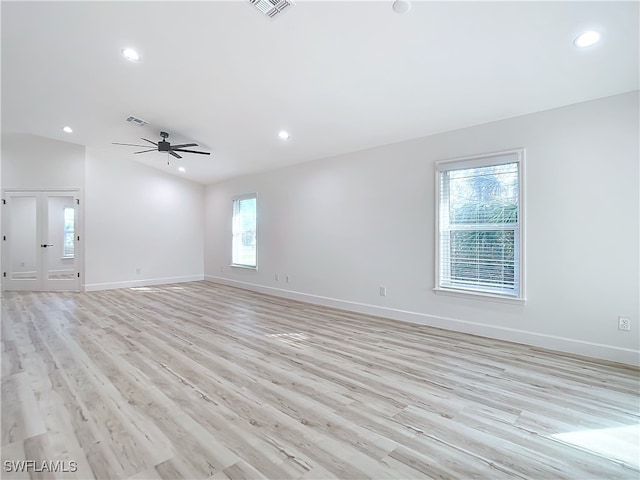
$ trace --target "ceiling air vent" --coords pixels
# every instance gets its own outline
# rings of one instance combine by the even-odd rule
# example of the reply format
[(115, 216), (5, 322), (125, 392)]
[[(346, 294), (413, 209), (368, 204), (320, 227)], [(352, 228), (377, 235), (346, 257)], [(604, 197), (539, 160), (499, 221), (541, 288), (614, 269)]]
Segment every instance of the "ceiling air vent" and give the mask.
[(146, 121), (141, 119), (134, 116), (130, 116), (125, 120), (135, 125), (141, 126), (145, 126), (149, 124), (150, 123)]
[(294, 5), (292, 1), (288, 0), (249, 0), (249, 4), (250, 3), (258, 9), (262, 14), (271, 19), (275, 18), (277, 16), (290, 7)]

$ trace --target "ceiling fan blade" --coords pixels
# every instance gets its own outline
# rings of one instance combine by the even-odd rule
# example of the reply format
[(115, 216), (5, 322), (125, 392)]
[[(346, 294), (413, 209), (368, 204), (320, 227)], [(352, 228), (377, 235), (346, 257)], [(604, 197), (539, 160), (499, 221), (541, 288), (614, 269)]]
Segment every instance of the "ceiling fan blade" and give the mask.
[(179, 155), (178, 154), (171, 150), (168, 153), (176, 158), (180, 159), (183, 157)]
[(148, 145), (139, 145), (135, 144), (121, 143), (112, 142), (113, 145), (117, 145), (132, 146), (141, 147), (145, 147)]
[(147, 150), (140, 151), (136, 152), (132, 152), (135, 154), (145, 153), (154, 151), (158, 151), (155, 149), (149, 149)]
[(158, 144), (149, 140), (145, 138), (141, 138), (141, 139), (146, 141), (154, 145), (158, 146)]
[(172, 149), (172, 151), (177, 151), (187, 153), (193, 153), (197, 154), (210, 155), (210, 152), (195, 151), (191, 150), (176, 149)]
[(198, 144), (194, 143), (187, 143), (189, 144), (171, 145), (170, 149), (172, 150), (184, 148), (189, 147), (198, 146)]

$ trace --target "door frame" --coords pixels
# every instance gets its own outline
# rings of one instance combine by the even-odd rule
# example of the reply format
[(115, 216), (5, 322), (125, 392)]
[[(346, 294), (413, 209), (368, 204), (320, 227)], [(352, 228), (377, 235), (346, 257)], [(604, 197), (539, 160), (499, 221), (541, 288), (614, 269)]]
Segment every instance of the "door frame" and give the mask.
[[(39, 189), (5, 188), (2, 192), (2, 253), (1, 257), (2, 265), (2, 291), (84, 291), (84, 254), (83, 241), (84, 236), (83, 227), (83, 214), (81, 196), (81, 189), (77, 188), (51, 189)], [(19, 280), (13, 280), (9, 278), (11, 255), (11, 246), (8, 238), (11, 213), (7, 201), (9, 196), (20, 196), (37, 195), (37, 229), (38, 242), (42, 239), (43, 222), (48, 221), (48, 196), (72, 196), (76, 204), (75, 226), (74, 265), (77, 278), (72, 288), (65, 288), (69, 286), (51, 279), (43, 278), (47, 274), (41, 249), (38, 253), (37, 260), (42, 276), (32, 283), (23, 283)]]

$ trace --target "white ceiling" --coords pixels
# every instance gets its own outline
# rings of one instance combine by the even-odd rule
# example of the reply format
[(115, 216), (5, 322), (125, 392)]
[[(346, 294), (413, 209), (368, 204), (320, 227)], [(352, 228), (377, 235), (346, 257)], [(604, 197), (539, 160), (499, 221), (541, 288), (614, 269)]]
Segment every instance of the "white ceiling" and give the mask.
[[(639, 2), (415, 2), (405, 15), (394, 14), (391, 1), (299, 1), (274, 21), (266, 19), (245, 0), (218, 2), (2, 2), (2, 133), (24, 132), (107, 150), (203, 183), (358, 150), (634, 90), (639, 88)], [(136, 147), (112, 146), (111, 142), (140, 143), (139, 136), (158, 141), (160, 129), (169, 132), (172, 143), (192, 141), (213, 152), (210, 157), (188, 154), (166, 166), (166, 153), (130, 154)], [(571, 41), (586, 28), (601, 30), (604, 40), (596, 46), (579, 51)], [(120, 55), (124, 47), (136, 47), (143, 59), (136, 64)], [(124, 122), (130, 114), (151, 122), (143, 128)], [(285, 143), (276, 136), (283, 128), (293, 136)], [(75, 128), (73, 135), (61, 132), (65, 124)], [(183, 175), (176, 171), (180, 164), (188, 170)]]

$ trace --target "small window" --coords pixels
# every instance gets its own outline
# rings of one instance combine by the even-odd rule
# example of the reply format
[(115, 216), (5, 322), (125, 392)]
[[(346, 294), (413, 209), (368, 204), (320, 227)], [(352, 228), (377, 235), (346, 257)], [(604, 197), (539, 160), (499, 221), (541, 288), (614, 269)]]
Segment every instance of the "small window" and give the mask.
[(64, 223), (63, 254), (63, 258), (74, 258), (75, 250), (75, 207), (64, 207)]
[(437, 233), (436, 290), (463, 292), (520, 299), (524, 299), (522, 194), (523, 190), (522, 150), (436, 163), (438, 196), (437, 217), (438, 226)]
[(257, 198), (255, 194), (235, 198), (233, 201), (232, 222), (232, 265), (254, 268), (257, 268), (257, 209)]

